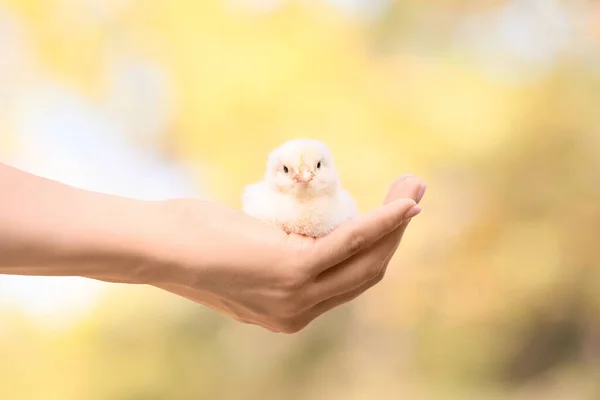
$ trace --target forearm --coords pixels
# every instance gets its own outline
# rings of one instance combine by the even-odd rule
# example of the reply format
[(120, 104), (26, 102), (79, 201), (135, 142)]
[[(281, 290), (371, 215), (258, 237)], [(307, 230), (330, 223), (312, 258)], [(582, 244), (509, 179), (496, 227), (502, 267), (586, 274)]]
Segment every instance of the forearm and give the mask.
[(125, 282), (142, 281), (144, 276), (150, 277), (152, 273), (150, 250), (155, 244), (159, 222), (156, 211), (160, 203), (135, 200), (86, 191), (43, 178), (0, 164), (0, 274), (59, 276), (78, 276)]

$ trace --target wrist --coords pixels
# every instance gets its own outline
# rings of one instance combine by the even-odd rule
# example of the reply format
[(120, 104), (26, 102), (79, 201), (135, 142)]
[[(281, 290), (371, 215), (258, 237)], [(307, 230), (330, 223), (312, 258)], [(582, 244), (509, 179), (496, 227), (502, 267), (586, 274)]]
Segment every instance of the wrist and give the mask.
[(196, 229), (190, 232), (188, 228), (190, 215), (186, 212), (186, 204), (198, 205), (198, 200), (177, 199), (162, 201), (143, 201), (120, 198), (115, 198), (112, 206), (104, 205), (111, 218), (97, 225), (95, 230), (86, 230), (91, 237), (90, 241), (106, 261), (101, 270), (102, 275), (88, 273), (85, 277), (114, 281), (159, 286), (199, 286), (199, 276), (203, 266), (199, 264), (196, 251), (202, 242), (202, 234)]
[(82, 270), (79, 276), (115, 282), (156, 285), (154, 286), (179, 284), (187, 281), (186, 270), (183, 266), (187, 249), (193, 248), (196, 243), (188, 243), (190, 239), (180, 234), (181, 230), (172, 214), (169, 206), (173, 200), (163, 201), (143, 201), (111, 196), (102, 200), (92, 201), (83, 209), (82, 214), (91, 213), (80, 220), (89, 222), (81, 225), (81, 232), (76, 235), (83, 239), (80, 243), (91, 260), (98, 260)]
[(161, 253), (162, 235), (161, 211), (160, 202), (111, 197), (96, 201), (92, 201), (82, 208), (82, 217), (76, 229), (69, 234), (78, 237), (78, 247), (89, 261), (88, 265), (79, 265), (77, 276), (124, 283), (151, 284), (160, 279), (166, 271)]

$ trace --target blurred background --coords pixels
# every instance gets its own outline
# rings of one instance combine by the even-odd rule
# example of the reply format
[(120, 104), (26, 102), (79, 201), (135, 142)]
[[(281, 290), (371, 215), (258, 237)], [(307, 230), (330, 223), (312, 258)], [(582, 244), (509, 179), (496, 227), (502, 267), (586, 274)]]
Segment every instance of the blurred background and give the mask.
[(107, 284), (84, 279), (0, 277), (0, 399), (19, 400), (382, 399), (451, 400), (496, 399), (595, 400), (600, 398), (600, 2), (589, 0), (197, 0), (193, 1), (119, 0), (0, 0), (0, 161), (82, 188), (142, 199), (197, 197), (239, 207), (244, 185), (261, 179), (268, 151), (289, 138), (308, 137), (325, 141), (333, 152), (344, 183), (366, 211), (378, 206), (395, 176), (412, 172), (429, 182), (422, 215), (414, 221), (383, 282), (353, 302), (325, 315), (297, 335), (276, 335), (256, 327), (239, 324), (202, 307), (154, 288)]

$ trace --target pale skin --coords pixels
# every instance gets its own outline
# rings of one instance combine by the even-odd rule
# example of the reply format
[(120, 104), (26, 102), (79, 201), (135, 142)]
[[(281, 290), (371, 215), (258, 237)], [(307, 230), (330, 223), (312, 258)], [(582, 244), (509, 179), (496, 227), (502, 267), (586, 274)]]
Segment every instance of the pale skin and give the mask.
[(417, 204), (424, 194), (425, 185), (421, 179), (406, 175), (392, 184), (382, 206), (342, 225), (323, 238), (313, 239), (284, 232), (278, 228), (259, 221), (235, 209), (200, 200), (182, 199), (163, 201), (141, 201), (86, 191), (43, 178), (0, 164), (0, 274), (51, 276), (76, 276), (112, 282), (152, 285), (209, 307), (243, 322), (259, 325), (275, 332), (297, 333), (320, 315), (355, 298), (381, 280), (410, 220), (422, 210)]

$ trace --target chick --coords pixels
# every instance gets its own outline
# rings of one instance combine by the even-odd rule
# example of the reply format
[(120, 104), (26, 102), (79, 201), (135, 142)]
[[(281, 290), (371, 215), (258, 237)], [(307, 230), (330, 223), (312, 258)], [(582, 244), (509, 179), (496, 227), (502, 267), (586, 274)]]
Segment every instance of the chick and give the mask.
[(268, 157), (266, 172), (262, 181), (247, 186), (242, 196), (243, 211), (256, 218), (278, 226), (286, 232), (318, 238), (327, 234), (340, 224), (358, 215), (358, 209), (355, 201), (347, 191), (341, 187), (340, 179), (328, 147), (321, 142), (309, 139), (297, 139), (286, 142), (272, 151)]

